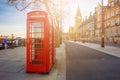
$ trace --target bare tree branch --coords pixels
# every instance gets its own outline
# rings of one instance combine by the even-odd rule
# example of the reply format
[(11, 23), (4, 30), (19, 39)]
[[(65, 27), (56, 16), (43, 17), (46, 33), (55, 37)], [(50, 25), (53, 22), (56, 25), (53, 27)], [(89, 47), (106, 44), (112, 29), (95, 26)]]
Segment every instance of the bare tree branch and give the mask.
[(22, 9), (18, 8), (18, 5), (16, 3), (15, 8), (19, 11), (21, 11), (25, 10), (28, 6), (29, 8), (29, 4), (30, 5), (35, 2), (31, 2), (29, 3), (24, 7)]

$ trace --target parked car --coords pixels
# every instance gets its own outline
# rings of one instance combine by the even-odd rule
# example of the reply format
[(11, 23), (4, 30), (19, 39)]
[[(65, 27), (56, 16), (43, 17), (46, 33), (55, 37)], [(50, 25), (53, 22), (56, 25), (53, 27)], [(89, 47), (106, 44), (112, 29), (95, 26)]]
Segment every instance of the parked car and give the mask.
[(2, 38), (0, 38), (0, 49), (2, 49)]
[(0, 43), (0, 49), (2, 49), (2, 43)]

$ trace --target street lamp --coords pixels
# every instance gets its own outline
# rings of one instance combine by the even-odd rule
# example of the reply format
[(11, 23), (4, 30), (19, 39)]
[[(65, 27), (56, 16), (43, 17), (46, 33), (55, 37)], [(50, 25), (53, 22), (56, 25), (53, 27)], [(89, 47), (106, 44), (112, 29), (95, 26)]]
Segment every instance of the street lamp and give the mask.
[(102, 20), (102, 29), (101, 27), (102, 33), (102, 35), (101, 38), (102, 36), (101, 41), (101, 47), (105, 47), (104, 40), (105, 35), (104, 37), (104, 32), (103, 19), (103, 0), (101, 1), (102, 7), (102, 12), (101, 10), (102, 16), (101, 14)]

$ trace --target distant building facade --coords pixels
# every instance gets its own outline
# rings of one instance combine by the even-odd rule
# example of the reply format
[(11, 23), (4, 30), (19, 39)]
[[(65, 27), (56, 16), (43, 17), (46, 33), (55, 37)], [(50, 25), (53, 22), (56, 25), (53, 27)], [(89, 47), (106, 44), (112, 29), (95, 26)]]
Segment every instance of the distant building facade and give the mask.
[(108, 4), (105, 9), (104, 12), (104, 21), (105, 33), (106, 41), (109, 42), (114, 42), (115, 41), (120, 42), (120, 0), (108, 0)]
[(95, 9), (95, 40), (100, 41), (101, 39), (101, 34), (102, 22), (102, 7), (99, 3)]
[(69, 33), (62, 33), (62, 40), (69, 40)]
[[(102, 18), (103, 20), (103, 24), (104, 32), (105, 42), (111, 42), (118, 41), (116, 42), (120, 43), (120, 0), (108, 0), (108, 4), (105, 6), (103, 6), (103, 14), (102, 11), (102, 5), (100, 4), (97, 5), (95, 9), (95, 11), (92, 15), (90, 12), (90, 15), (84, 19), (79, 27), (80, 40), (81, 38), (81, 40), (85, 39), (83, 40), (94, 41), (101, 41), (102, 33)], [(103, 19), (102, 17), (103, 15)]]
[(95, 18), (94, 14), (90, 13), (89, 17), (88, 18), (86, 17), (84, 21), (83, 19), (83, 21), (79, 28), (80, 34), (80, 38), (81, 36), (80, 40), (84, 40), (86, 41), (90, 40), (88, 41), (92, 40), (93, 42), (95, 35)]
[(68, 31), (69, 35), (69, 40), (74, 40), (75, 38), (74, 27), (70, 26), (69, 29), (69, 33)]

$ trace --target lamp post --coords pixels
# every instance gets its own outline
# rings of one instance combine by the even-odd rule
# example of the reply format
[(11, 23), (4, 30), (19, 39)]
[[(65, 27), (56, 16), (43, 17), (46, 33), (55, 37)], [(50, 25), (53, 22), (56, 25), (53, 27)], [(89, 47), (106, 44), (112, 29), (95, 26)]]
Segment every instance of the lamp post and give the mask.
[(101, 12), (102, 16), (101, 14), (102, 20), (102, 26), (101, 31), (102, 29), (101, 33), (102, 31), (101, 40), (101, 47), (105, 47), (104, 40), (104, 31), (103, 18), (103, 0), (101, 1), (102, 5), (102, 10)]

